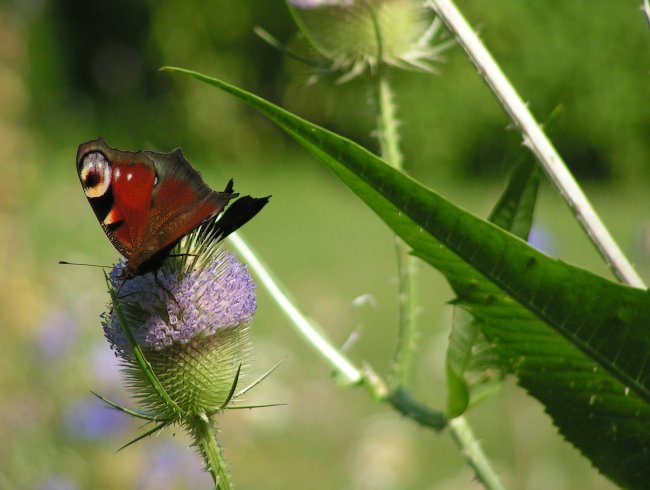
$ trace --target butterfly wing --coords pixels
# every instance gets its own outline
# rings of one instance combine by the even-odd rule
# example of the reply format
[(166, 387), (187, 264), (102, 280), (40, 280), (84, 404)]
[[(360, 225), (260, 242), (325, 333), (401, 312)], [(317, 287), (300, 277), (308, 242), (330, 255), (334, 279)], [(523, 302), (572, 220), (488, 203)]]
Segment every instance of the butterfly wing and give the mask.
[(180, 149), (170, 153), (120, 151), (109, 147), (103, 139), (99, 139), (80, 145), (77, 155), (78, 174), (87, 197), (103, 229), (115, 247), (127, 260), (127, 268), (130, 275), (137, 275), (155, 269), (168, 253), (169, 249), (185, 235), (204, 221), (219, 214), (236, 194), (232, 193), (232, 181), (223, 192), (214, 192), (203, 182), (200, 175), (184, 158)]
[(146, 245), (135, 251), (132, 257), (141, 273), (156, 268), (172, 247), (184, 236), (210, 218), (219, 215), (231, 199), (237, 196), (233, 191), (232, 180), (223, 192), (212, 191), (203, 181), (199, 173), (190, 166), (183, 156), (181, 150), (178, 149), (171, 153), (143, 152), (153, 163), (158, 179), (152, 192), (148, 223), (143, 241)]

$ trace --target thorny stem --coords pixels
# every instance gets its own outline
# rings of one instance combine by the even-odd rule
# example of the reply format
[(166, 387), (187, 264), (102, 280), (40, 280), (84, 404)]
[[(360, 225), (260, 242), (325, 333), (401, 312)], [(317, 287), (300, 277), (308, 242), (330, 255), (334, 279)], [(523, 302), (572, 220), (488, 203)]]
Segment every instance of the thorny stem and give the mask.
[(448, 421), (447, 426), (453, 439), (462, 450), (465, 457), (469, 464), (473, 469), (477, 478), (487, 490), (503, 490), (504, 488), (500, 481), (498, 476), (491, 466), (489, 461), (482, 450), (479, 442), (474, 435), (466, 420), (462, 417), (457, 417)]
[(401, 170), (403, 166), (403, 157), (399, 147), (399, 140), (398, 123), (393, 93), (391, 87), (384, 70), (377, 74), (376, 89), (377, 105), (378, 109), (377, 126), (378, 137), (380, 145), (380, 152), (383, 159), (394, 168)]
[(222, 456), (221, 451), (215, 436), (215, 432), (210, 420), (206, 414), (199, 414), (194, 417), (188, 422), (195, 444), (198, 448), (214, 481), (216, 490), (231, 490), (232, 486), (225, 462)]
[(478, 37), (451, 0), (429, 0), (429, 4), (450, 30), (455, 34), (456, 38), (500, 102), (514, 123), (523, 135), (524, 144), (531, 149), (558, 190), (609, 267), (620, 281), (637, 288), (646, 288), (645, 284), (624, 255), (594, 210), (589, 201), (561, 158), (523, 101)]
[[(415, 347), (417, 327), (416, 320), (417, 307), (415, 274), (416, 270), (416, 259), (410, 255), (409, 248), (401, 238), (395, 237), (398, 277), (399, 327), (396, 351), (394, 356), (391, 381), (392, 389), (400, 389), (408, 383), (411, 370), (413, 354)], [(403, 157), (399, 147), (399, 132), (393, 93), (385, 71), (380, 63), (374, 75), (376, 100), (377, 108), (377, 135), (379, 140), (381, 156), (388, 164), (401, 171)], [(380, 33), (377, 32), (379, 46), (381, 46)]]

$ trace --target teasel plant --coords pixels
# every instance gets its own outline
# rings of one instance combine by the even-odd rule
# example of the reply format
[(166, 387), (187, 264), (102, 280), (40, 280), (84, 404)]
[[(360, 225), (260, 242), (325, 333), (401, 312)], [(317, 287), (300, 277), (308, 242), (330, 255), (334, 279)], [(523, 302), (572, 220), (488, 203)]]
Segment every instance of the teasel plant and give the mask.
[(219, 490), (232, 489), (232, 483), (217, 440), (216, 417), (225, 410), (277, 405), (251, 405), (243, 402), (242, 397), (271, 373), (275, 366), (247, 386), (241, 385), (249, 367), (252, 348), (251, 323), (256, 308), (255, 285), (246, 267), (230, 252), (222, 249), (223, 234), (218, 232), (218, 221), (210, 220), (181, 239), (158, 270), (123, 281), (121, 273), (126, 263), (119, 261), (106, 277), (111, 300), (107, 311), (101, 316), (105, 336), (121, 364), (126, 386), (139, 405), (137, 409), (123, 407), (101, 396), (96, 395), (113, 408), (144, 421), (152, 427), (125, 445), (122, 449), (167, 427), (180, 427), (187, 432)]

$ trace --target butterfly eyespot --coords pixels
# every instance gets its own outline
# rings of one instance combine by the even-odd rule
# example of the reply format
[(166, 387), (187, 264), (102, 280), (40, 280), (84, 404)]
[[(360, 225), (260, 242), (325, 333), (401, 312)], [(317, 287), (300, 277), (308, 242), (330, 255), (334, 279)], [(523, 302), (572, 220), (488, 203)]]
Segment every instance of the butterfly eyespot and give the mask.
[(111, 183), (111, 170), (110, 163), (102, 153), (98, 152), (91, 152), (84, 157), (82, 163), (80, 173), (83, 189), (87, 197), (92, 198), (102, 197), (108, 189)]

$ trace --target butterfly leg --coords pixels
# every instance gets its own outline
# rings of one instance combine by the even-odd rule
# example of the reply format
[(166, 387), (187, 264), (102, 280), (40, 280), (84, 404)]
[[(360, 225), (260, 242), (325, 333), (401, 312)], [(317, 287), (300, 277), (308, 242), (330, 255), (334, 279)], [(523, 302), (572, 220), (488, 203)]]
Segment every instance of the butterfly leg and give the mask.
[(182, 315), (182, 310), (180, 304), (173, 294), (166, 286), (161, 283), (159, 278), (158, 275), (158, 270), (154, 270), (154, 281), (158, 287), (162, 289), (171, 300), (178, 306), (180, 314), (181, 313)]

